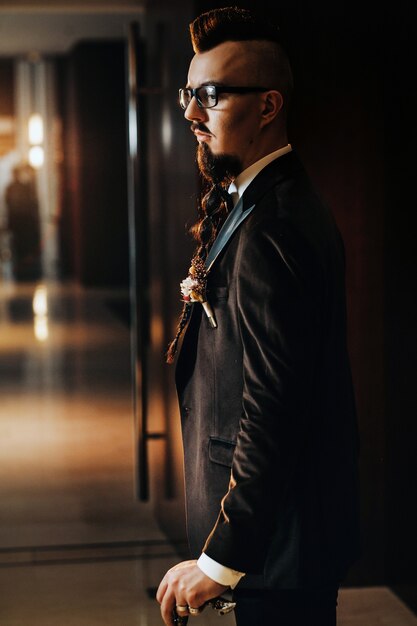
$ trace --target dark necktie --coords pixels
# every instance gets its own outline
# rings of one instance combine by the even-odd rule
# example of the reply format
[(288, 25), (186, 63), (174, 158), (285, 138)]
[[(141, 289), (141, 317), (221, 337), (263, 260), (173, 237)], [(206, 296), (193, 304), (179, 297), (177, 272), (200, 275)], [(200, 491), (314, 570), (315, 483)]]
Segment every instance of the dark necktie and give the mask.
[(225, 189), (222, 187), (219, 188), (219, 193), (227, 208), (227, 213), (229, 213), (233, 210), (234, 206), (232, 197), (230, 193)]

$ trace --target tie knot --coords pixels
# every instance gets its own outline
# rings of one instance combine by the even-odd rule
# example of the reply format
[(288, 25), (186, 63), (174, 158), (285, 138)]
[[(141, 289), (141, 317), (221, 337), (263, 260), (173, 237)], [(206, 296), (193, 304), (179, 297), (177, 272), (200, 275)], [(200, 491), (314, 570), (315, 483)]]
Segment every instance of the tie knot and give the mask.
[(225, 203), (227, 208), (227, 212), (230, 213), (234, 206), (233, 200), (231, 195), (227, 190), (222, 187), (219, 187), (219, 193), (222, 199)]

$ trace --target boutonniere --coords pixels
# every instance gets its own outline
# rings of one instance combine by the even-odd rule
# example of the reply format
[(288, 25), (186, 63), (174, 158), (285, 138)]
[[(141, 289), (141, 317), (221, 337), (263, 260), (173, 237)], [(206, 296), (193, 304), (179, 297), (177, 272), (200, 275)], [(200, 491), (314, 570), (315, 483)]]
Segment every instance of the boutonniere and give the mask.
[(206, 293), (207, 285), (207, 279), (208, 273), (203, 260), (198, 255), (192, 259), (188, 276), (180, 284), (182, 299), (185, 303), (196, 302), (200, 302), (202, 305), (205, 313), (212, 328), (216, 328), (217, 326), (213, 311), (207, 299)]
[(180, 283), (183, 305), (183, 309), (181, 317), (179, 321), (175, 338), (171, 342), (168, 347), (166, 357), (167, 363), (173, 363), (179, 340), (184, 329), (190, 317), (193, 302), (200, 302), (212, 328), (216, 328), (217, 324), (211, 307), (207, 300), (206, 294), (207, 280), (208, 272), (203, 261), (200, 256), (195, 256), (192, 260), (188, 276)]

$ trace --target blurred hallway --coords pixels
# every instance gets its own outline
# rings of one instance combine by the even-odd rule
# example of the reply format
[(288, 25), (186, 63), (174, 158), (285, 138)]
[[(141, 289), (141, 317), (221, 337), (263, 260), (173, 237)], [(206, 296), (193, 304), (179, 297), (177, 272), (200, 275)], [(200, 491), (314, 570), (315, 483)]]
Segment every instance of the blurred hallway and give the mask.
[[(160, 275), (176, 289), (178, 281), (170, 276), (183, 261), (165, 258), (163, 237), (173, 239), (183, 229), (180, 212), (189, 213), (189, 206), (180, 199), (171, 201), (173, 229), (169, 224), (159, 192), (163, 166), (171, 168), (172, 111), (178, 112), (175, 97), (157, 98), (148, 115), (147, 132), (154, 137), (150, 167), (142, 160), (141, 183), (135, 191), (143, 200), (149, 186), (150, 240), (157, 239), (149, 282), (153, 316), (145, 342), (152, 341), (152, 353), (140, 353), (132, 311), (143, 317), (148, 295), (142, 274), (146, 264), (141, 245), (136, 260), (133, 239), (141, 231), (137, 208), (128, 203), (133, 187), (131, 143), (137, 146), (134, 132), (127, 133), (128, 81), (140, 41), (129, 44), (131, 53), (127, 64), (127, 38), (134, 25), (149, 37), (147, 57), (150, 67), (159, 53), (160, 22), (150, 16), (145, 20), (143, 8), (136, 3), (119, 7), (63, 7), (63, 11), (30, 9), (21, 12), (0, 10), (0, 27), (8, 20), (10, 39), (0, 41), (0, 368), (0, 624), (88, 624), (159, 624), (158, 607), (151, 596), (165, 570), (176, 562), (185, 535), (181, 451), (175, 393), (162, 355), (177, 314), (177, 297), (167, 306), (168, 289), (163, 290)], [(25, 217), (15, 228), (14, 215), (27, 212), (26, 180), (11, 189), (16, 166), (29, 160), (35, 182), (33, 212), (39, 217), (40, 233), (29, 251), (18, 246), (35, 231)], [(166, 191), (179, 184), (175, 169), (164, 181)], [(144, 398), (149, 398), (149, 420), (142, 419)], [(170, 81), (177, 86), (176, 73), (161, 65)], [(178, 71), (184, 64), (170, 54), (169, 61)], [(147, 148), (143, 132), (138, 145), (143, 157)], [(21, 257), (30, 261), (28, 271), (20, 272)], [(149, 481), (150, 497), (138, 492)], [(175, 450), (167, 444), (168, 433), (176, 442)], [(165, 525), (176, 545), (159, 529)], [(149, 366), (148, 389), (142, 385)], [(164, 139), (160, 138), (162, 110)], [(136, 290), (135, 270), (141, 279)], [(40, 159), (31, 161), (32, 149)], [(192, 170), (186, 176), (195, 183)]]

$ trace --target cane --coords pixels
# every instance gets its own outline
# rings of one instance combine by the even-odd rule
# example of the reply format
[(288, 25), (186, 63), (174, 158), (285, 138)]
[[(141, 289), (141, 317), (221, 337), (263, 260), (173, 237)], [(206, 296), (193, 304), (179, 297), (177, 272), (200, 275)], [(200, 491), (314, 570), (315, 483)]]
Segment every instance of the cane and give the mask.
[[(214, 610), (215, 610), (217, 614), (221, 616), (230, 613), (236, 607), (236, 602), (233, 602), (231, 592), (226, 591), (224, 595), (219, 597), (214, 598), (205, 603), (200, 609), (201, 612), (208, 604)], [(188, 616), (179, 616), (174, 608), (173, 615), (174, 626), (187, 626), (188, 622)]]

